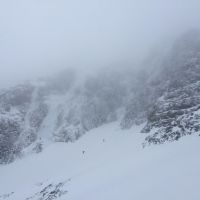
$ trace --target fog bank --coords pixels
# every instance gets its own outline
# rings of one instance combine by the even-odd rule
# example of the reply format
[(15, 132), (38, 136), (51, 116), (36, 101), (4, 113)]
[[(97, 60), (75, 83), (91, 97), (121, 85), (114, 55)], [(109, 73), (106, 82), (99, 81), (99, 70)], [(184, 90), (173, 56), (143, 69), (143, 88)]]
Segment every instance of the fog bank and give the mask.
[(9, 86), (25, 80), (53, 74), (58, 71), (64, 68), (77, 68), (83, 71), (95, 70), (98, 67), (103, 67), (117, 64), (122, 66), (126, 64), (137, 66), (136, 64), (152, 51), (153, 46), (161, 45), (162, 41), (168, 41), (186, 30), (193, 28), (199, 28), (200, 14), (200, 0), (154, 0), (150, 1), (138, 0), (87, 0), (83, 1), (79, 0), (68, 1), (62, 0), (17, 0), (0, 0), (0, 67), (1, 71), (0, 78), (0, 83), (1, 87)]

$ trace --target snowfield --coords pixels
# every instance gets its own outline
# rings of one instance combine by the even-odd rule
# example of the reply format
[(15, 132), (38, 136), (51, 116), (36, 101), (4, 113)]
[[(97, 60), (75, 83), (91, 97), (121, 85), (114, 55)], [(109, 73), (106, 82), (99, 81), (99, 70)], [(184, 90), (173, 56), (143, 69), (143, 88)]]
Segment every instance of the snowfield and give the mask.
[(0, 166), (0, 200), (51, 200), (55, 199), (62, 200), (158, 200), (200, 200), (200, 158), (199, 154), (200, 150), (200, 141), (198, 136), (186, 136), (176, 142), (142, 148), (142, 143), (146, 135), (139, 133), (140, 127), (134, 127), (129, 130), (122, 130), (118, 127), (118, 123), (112, 123), (90, 131), (74, 143), (53, 143), (48, 145), (41, 154), (30, 154), (8, 165)]

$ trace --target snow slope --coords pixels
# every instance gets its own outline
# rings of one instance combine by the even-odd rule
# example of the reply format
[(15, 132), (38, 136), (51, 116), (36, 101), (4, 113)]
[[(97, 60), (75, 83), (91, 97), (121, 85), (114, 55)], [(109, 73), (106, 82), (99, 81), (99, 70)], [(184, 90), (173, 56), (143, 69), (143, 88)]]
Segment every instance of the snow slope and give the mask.
[(141, 144), (144, 140), (145, 135), (139, 133), (140, 127), (134, 127), (129, 130), (125, 130), (121, 131), (117, 124), (120, 123), (111, 123), (90, 131), (74, 143), (53, 143), (46, 147), (42, 153), (38, 154), (31, 154), (8, 165), (0, 166), (0, 200), (50, 200), (54, 199), (63, 200), (144, 200), (200, 200), (200, 194), (199, 190), (200, 180), (200, 159), (199, 155), (200, 149), (200, 141), (197, 136), (187, 136), (176, 142), (163, 145), (159, 145), (142, 148)]

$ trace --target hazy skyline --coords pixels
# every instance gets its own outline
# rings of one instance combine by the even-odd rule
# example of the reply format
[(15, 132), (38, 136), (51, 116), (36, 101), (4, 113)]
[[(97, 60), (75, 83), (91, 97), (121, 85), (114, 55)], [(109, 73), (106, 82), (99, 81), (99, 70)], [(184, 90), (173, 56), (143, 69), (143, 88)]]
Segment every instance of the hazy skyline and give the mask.
[(166, 38), (169, 38), (185, 30), (192, 28), (198, 28), (200, 20), (200, 0), (153, 0), (149, 1), (141, 0), (75, 0), (71, 1), (63, 0), (0, 0), (0, 67), (1, 71), (0, 78), (0, 83), (1, 87), (14, 84), (24, 80), (47, 75), (66, 67), (78, 67), (84, 70), (119, 62), (133, 63), (139, 58), (146, 54), (151, 46)]

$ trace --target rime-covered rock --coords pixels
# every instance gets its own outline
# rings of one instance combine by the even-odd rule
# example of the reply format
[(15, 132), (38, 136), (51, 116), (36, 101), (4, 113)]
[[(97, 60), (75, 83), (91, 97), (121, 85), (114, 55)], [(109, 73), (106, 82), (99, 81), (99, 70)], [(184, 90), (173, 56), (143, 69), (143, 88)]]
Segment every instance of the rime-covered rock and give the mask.
[(172, 49), (170, 54), (167, 58), (163, 63), (163, 69), (159, 75), (155, 89), (161, 91), (160, 97), (155, 101), (151, 107), (148, 112), (147, 119), (148, 121), (146, 126), (144, 127), (143, 132), (150, 132), (150, 135), (146, 139), (146, 143), (152, 143), (157, 144), (163, 143), (167, 141), (172, 141), (177, 140), (182, 136), (196, 133), (199, 134), (200, 128), (200, 88), (200, 33), (197, 31), (192, 31), (182, 36), (175, 44)]

